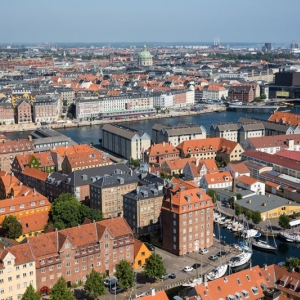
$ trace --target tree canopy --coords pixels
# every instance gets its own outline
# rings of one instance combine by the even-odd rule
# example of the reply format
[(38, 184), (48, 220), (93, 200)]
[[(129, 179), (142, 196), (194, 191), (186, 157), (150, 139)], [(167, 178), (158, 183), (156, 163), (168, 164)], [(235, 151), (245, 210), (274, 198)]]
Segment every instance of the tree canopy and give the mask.
[(92, 209), (83, 204), (76, 199), (73, 195), (66, 193), (59, 195), (52, 204), (50, 212), (50, 224), (51, 226), (60, 230), (63, 229), (76, 226), (82, 223), (86, 217), (92, 220), (98, 221), (102, 219), (102, 215), (100, 211)]
[(214, 189), (210, 189), (207, 191), (207, 195), (211, 197), (213, 202), (215, 203), (217, 200), (217, 194), (215, 190)]
[(258, 224), (262, 221), (261, 215), (259, 211), (254, 211), (253, 213), (252, 211), (251, 218), (253, 222), (253, 223), (257, 225)]
[(130, 263), (126, 260), (121, 260), (119, 264), (116, 265), (116, 271), (115, 276), (117, 277), (119, 285), (122, 287), (127, 288), (132, 287), (134, 283), (135, 277), (134, 271), (133, 268)]
[(298, 268), (300, 265), (300, 259), (296, 257), (289, 257), (291, 258), (287, 258), (285, 262), (285, 268), (291, 271), (292, 270)]
[(22, 300), (40, 300), (40, 298), (39, 293), (35, 290), (31, 284), (26, 288), (26, 290), (21, 299)]
[(62, 276), (54, 285), (51, 289), (50, 292), (50, 299), (53, 300), (75, 300), (75, 298), (72, 293), (67, 287), (67, 285), (66, 281)]
[(282, 214), (281, 216), (280, 214), (279, 220), (278, 224), (279, 222), (279, 224), (284, 230), (288, 228), (289, 226), (290, 219), (289, 216), (285, 215), (287, 214)]
[(152, 278), (161, 278), (166, 272), (166, 270), (164, 266), (162, 258), (159, 254), (155, 253), (152, 253), (150, 257), (147, 260), (144, 266), (144, 270), (143, 272), (147, 277)]
[(87, 279), (84, 285), (84, 289), (86, 294), (91, 297), (91, 298), (96, 299), (100, 296), (105, 295), (106, 291), (104, 283), (104, 275), (92, 269), (92, 271), (88, 276), (87, 274)]
[(22, 226), (19, 222), (15, 216), (9, 215), (11, 216), (5, 216), (5, 218), (2, 224), (2, 226), (5, 232), (5, 234), (8, 238), (15, 239), (22, 235)]

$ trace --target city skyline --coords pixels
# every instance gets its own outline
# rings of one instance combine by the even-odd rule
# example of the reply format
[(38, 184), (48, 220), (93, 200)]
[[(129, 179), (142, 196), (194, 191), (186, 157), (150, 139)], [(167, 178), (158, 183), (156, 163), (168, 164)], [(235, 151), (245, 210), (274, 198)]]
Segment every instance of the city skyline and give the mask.
[(0, 25), (3, 29), (0, 35), (0, 43), (80, 43), (111, 43), (126, 42), (130, 43), (141, 42), (168, 42), (200, 43), (207, 42), (213, 43), (217, 37), (221, 43), (234, 42), (283, 43), (298, 42), (298, 33), (293, 21), (297, 19), (297, 13), (300, 8), (300, 2), (296, 0), (288, 0), (289, 6), (282, 6), (282, 2), (278, 0), (265, 0), (261, 2), (252, 2), (232, 0), (218, 0), (207, 2), (192, 0), (187, 3), (181, 1), (163, 2), (154, 0), (148, 3), (129, 0), (124, 4), (114, 0), (103, 3), (99, 3), (89, 0), (84, 2), (76, 0), (65, 0), (61, 2), (55, 0), (45, 3), (35, 0), (28, 2), (17, 0), (3, 3), (1, 8), (2, 14)]

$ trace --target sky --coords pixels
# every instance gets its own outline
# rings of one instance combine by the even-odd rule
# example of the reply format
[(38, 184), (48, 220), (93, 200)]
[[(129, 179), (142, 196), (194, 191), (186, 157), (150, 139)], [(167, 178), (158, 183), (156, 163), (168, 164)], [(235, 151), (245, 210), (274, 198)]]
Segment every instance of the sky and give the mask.
[(65, 42), (69, 43), (82, 42), (90, 43), (139, 42), (190, 42), (197, 43), (214, 42), (214, 38), (219, 38), (221, 43), (237, 42), (262, 42), (283, 43), (300, 42), (300, 27), (299, 22), (300, 0), (184, 0), (106, 0), (11, 0), (1, 1), (0, 10), (0, 44), (7, 43), (32, 43), (45, 42), (54, 43)]

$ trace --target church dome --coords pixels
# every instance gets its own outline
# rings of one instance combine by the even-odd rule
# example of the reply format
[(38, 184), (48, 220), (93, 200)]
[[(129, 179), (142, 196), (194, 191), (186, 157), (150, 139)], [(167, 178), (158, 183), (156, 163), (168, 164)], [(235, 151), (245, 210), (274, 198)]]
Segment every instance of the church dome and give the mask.
[(151, 53), (147, 50), (146, 45), (144, 45), (144, 49), (139, 55), (139, 59), (152, 59), (152, 57)]

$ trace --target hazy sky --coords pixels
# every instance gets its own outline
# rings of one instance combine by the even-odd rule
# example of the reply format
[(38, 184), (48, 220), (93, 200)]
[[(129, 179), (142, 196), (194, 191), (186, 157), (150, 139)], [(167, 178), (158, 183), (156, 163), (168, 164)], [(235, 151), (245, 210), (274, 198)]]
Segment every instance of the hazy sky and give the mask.
[(300, 0), (179, 0), (108, 0), (104, 1), (98, 0), (9, 0), (0, 2), (0, 43), (29, 42), (175, 42), (213, 42), (215, 37), (219, 37), (221, 42), (262, 42), (289, 43), (293, 41), (300, 42), (300, 27), (299, 22)]

